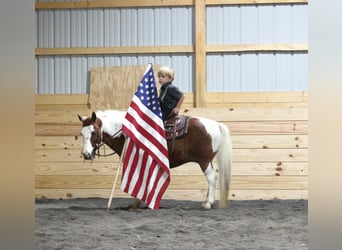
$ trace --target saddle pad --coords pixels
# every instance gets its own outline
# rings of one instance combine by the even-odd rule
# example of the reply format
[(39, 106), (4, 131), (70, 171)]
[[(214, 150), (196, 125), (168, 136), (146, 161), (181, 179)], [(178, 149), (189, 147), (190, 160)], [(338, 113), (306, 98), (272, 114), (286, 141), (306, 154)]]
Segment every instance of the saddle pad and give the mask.
[(171, 119), (164, 121), (164, 126), (166, 137), (167, 140), (172, 139), (178, 138), (183, 136), (187, 133), (188, 127), (188, 121), (190, 117), (188, 116), (180, 115)]

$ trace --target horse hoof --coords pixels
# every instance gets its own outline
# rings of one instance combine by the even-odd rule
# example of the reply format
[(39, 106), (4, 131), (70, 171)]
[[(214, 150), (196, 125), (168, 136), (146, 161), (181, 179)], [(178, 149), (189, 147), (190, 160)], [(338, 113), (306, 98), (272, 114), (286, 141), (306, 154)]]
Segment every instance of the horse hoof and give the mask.
[(131, 211), (134, 211), (139, 209), (141, 204), (141, 201), (139, 200), (134, 200), (132, 204), (128, 207), (129, 209), (127, 210)]
[(209, 203), (203, 203), (202, 206), (204, 209), (208, 209), (208, 210), (212, 209), (212, 205)]

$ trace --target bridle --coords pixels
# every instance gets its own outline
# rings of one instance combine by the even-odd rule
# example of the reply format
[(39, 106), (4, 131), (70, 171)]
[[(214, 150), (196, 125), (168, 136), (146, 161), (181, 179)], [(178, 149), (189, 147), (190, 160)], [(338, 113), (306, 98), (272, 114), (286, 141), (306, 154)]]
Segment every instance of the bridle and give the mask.
[[(94, 155), (96, 155), (100, 157), (100, 156), (104, 156), (105, 157), (117, 154), (113, 149), (113, 152), (109, 154), (100, 154), (100, 148), (104, 145), (106, 144), (103, 141), (103, 132), (101, 132), (100, 137), (100, 143), (96, 143), (94, 149)], [(110, 137), (113, 138), (123, 130), (121, 128)]]

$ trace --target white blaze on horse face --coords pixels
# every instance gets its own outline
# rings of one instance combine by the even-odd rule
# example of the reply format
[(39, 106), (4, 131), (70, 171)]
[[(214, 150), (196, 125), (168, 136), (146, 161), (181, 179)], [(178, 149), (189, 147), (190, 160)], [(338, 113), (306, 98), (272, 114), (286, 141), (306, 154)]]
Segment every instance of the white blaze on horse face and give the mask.
[(92, 153), (94, 149), (91, 143), (91, 135), (94, 130), (93, 124), (89, 126), (83, 127), (81, 131), (81, 134), (83, 138), (83, 147), (82, 154), (85, 156), (90, 156)]
[(213, 152), (217, 152), (219, 148), (220, 144), (221, 132), (219, 125), (216, 121), (211, 120), (201, 117), (197, 117), (205, 127), (208, 134), (210, 134), (212, 141), (212, 148)]

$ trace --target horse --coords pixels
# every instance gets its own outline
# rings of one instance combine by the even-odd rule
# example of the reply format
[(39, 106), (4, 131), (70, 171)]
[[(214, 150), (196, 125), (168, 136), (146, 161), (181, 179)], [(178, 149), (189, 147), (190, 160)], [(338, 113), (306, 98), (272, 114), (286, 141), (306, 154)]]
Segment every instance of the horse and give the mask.
[[(229, 128), (224, 124), (207, 118), (190, 116), (188, 122), (187, 133), (180, 138), (167, 140), (167, 144), (169, 152), (169, 161), (171, 169), (182, 165), (188, 162), (194, 162), (198, 163), (208, 182), (208, 188), (206, 197), (201, 206), (206, 209), (212, 209), (215, 201), (216, 176), (216, 172), (213, 166), (213, 158), (217, 157), (220, 193), (220, 200), (219, 204), (220, 208), (224, 208), (228, 206), (228, 199), (231, 163), (232, 147)], [(126, 112), (115, 110), (93, 111), (90, 117), (84, 117), (77, 115), (82, 124), (80, 133), (83, 138), (83, 145), (82, 154), (85, 160), (93, 160), (99, 147), (104, 143), (121, 157), (125, 141), (125, 136), (121, 130), (122, 125)], [(134, 206), (139, 207), (140, 203)]]

